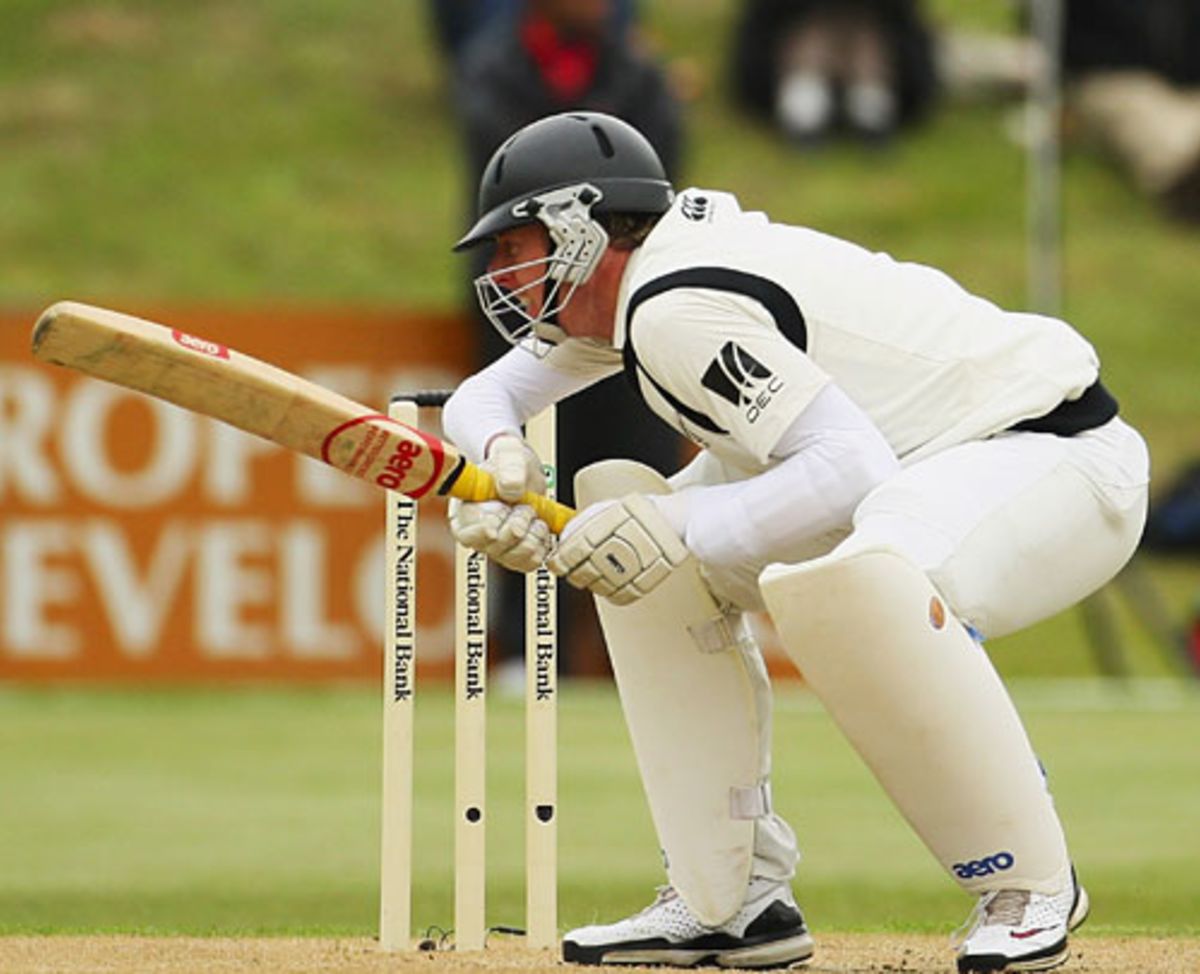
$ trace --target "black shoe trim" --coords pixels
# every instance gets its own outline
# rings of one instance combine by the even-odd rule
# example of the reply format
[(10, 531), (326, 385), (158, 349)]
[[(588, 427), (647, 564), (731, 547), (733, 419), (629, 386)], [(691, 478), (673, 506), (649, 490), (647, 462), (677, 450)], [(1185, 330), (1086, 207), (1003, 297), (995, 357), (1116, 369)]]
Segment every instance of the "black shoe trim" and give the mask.
[(802, 915), (798, 909), (780, 900), (775, 900), (747, 926), (743, 940), (754, 941), (754, 938), (775, 939), (783, 939), (778, 934), (785, 936), (794, 936), (808, 931)]
[(1002, 972), (1011, 964), (1025, 965), (1039, 960), (1059, 957), (1067, 951), (1068, 939), (1064, 936), (1061, 940), (1041, 950), (1016, 956), (1008, 956), (1001, 954), (983, 954), (960, 957), (957, 962), (958, 974), (985, 974), (985, 972)]
[(664, 937), (647, 938), (593, 945), (583, 945), (564, 938), (561, 957), (567, 962), (591, 965), (604, 964), (607, 954), (637, 951), (688, 951), (705, 952), (706, 958), (695, 961), (697, 966), (706, 962), (711, 963), (710, 955), (756, 947), (774, 942), (807, 935), (808, 931), (800, 910), (776, 899), (748, 926), (744, 936), (739, 937), (723, 932), (716, 932), (681, 941), (671, 941)]

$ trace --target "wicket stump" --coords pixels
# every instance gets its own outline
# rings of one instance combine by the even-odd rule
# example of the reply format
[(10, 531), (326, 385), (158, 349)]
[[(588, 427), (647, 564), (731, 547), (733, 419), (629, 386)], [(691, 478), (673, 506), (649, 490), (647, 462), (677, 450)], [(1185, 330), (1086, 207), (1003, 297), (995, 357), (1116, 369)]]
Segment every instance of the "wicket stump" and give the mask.
[[(414, 703), (418, 636), (416, 623), (418, 528), (416, 504), (403, 494), (387, 492), (385, 561), (387, 618), (385, 639), (380, 929), (380, 946), (385, 952), (412, 949)], [(456, 544), (454, 596), (455, 634), (455, 897), (454, 944), (460, 950), (482, 950), (486, 941), (486, 715), (488, 606), (486, 557)], [(526, 578), (526, 756), (526, 938), (531, 947), (548, 948), (557, 944), (557, 622), (555, 577), (544, 566)], [(549, 496), (556, 496), (555, 418), (553, 406), (528, 423), (525, 436), (546, 465)], [(388, 415), (411, 426), (419, 426), (419, 407), (441, 407), (449, 392), (424, 392), (394, 397)]]

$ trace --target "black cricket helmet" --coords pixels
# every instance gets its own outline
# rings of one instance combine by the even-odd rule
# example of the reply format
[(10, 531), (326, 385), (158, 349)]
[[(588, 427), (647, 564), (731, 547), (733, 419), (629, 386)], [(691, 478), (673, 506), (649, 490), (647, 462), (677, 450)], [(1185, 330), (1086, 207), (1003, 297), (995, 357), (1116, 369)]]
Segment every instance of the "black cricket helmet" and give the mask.
[(528, 204), (548, 191), (585, 183), (599, 191), (599, 199), (589, 206), (591, 212), (665, 213), (673, 200), (673, 190), (654, 147), (635, 127), (613, 116), (596, 112), (570, 112), (542, 118), (517, 131), (494, 152), (480, 179), (476, 222), (458, 242), (454, 250), (468, 249), (504, 230), (536, 219)]
[[(491, 240), (499, 233), (525, 224), (542, 223), (548, 234), (551, 248), (546, 256), (518, 265), (494, 268), (476, 278), (475, 285), (481, 310), (506, 340), (541, 357), (565, 337), (556, 319), (579, 287), (588, 281), (608, 246), (608, 233), (596, 217), (605, 213), (662, 214), (670, 207), (674, 195), (660, 160), (650, 143), (632, 126), (612, 116), (590, 112), (575, 112), (546, 117), (522, 128), (495, 151), (481, 178), (477, 221), (454, 248), (460, 251)], [(518, 286), (513, 280), (517, 270), (528, 280)], [(528, 278), (534, 268), (538, 277)]]

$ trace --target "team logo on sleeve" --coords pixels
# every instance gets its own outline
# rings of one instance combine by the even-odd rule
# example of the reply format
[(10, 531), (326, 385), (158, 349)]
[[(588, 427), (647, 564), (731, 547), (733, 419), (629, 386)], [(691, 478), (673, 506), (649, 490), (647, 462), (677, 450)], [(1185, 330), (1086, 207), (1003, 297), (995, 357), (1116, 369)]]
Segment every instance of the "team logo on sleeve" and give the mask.
[(703, 374), (701, 381), (702, 385), (736, 407), (744, 408), (747, 422), (754, 423), (784, 384), (782, 379), (755, 358), (745, 349), (733, 341), (727, 341)]

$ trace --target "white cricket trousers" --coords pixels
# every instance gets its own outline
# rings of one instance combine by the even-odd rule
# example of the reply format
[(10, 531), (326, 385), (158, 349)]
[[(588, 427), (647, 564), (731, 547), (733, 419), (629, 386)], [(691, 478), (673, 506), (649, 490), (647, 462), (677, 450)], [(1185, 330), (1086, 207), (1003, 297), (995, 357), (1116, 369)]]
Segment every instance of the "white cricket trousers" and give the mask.
[(959, 617), (985, 638), (1009, 634), (1074, 605), (1113, 578), (1132, 556), (1143, 531), (1148, 501), (1149, 457), (1143, 438), (1119, 417), (1098, 428), (1069, 437), (1015, 431), (961, 445), (909, 466), (870, 493), (856, 510), (852, 535), (838, 547), (848, 550), (885, 544), (899, 550), (925, 571)]
[[(849, 551), (883, 545), (896, 549), (925, 571), (960, 619), (986, 638), (1006, 635), (1070, 607), (1108, 582), (1128, 562), (1141, 536), (1147, 510), (1149, 458), (1142, 436), (1118, 417), (1100, 427), (1067, 438), (1044, 433), (1010, 432), (956, 446), (908, 466), (867, 495), (855, 511), (851, 531), (812, 539), (789, 558), (776, 556), (773, 560), (801, 562), (838, 548)], [(745, 609), (761, 609), (756, 580), (766, 561), (719, 568), (705, 566), (706, 578), (717, 595)], [(685, 484), (724, 482), (722, 465), (704, 455), (671, 480), (676, 490)]]

